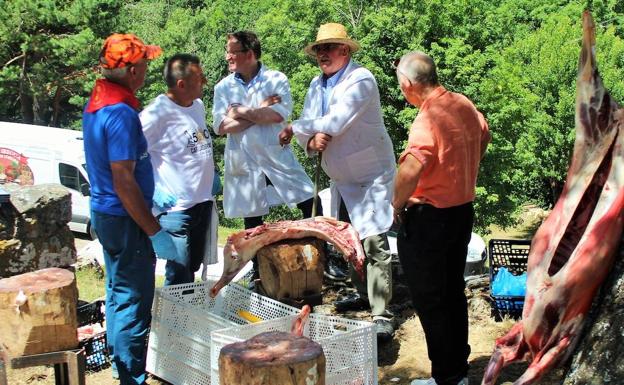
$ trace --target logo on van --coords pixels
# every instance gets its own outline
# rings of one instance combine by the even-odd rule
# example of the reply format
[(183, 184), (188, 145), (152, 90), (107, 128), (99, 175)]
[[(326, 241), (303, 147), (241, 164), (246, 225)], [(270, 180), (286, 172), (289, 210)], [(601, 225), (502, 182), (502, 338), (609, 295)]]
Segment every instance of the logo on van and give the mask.
[(34, 185), (34, 176), (32, 171), (28, 165), (28, 158), (17, 152), (8, 148), (4, 148), (0, 147), (0, 184), (11, 183), (22, 185)]

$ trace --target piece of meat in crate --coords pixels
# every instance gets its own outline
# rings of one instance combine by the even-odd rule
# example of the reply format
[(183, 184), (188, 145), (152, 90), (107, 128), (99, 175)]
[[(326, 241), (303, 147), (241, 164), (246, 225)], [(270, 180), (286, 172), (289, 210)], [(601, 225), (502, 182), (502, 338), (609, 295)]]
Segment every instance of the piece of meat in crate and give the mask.
[(106, 340), (105, 317), (105, 303), (101, 300), (97, 300), (91, 303), (85, 303), (77, 308), (79, 347), (85, 349), (86, 370), (95, 372), (101, 370), (110, 366), (110, 360)]
[(490, 239), (488, 246), (488, 256), (490, 271), (490, 291), (492, 298), (492, 313), (496, 320), (499, 320), (506, 316), (517, 319), (521, 317), (524, 303), (524, 295), (526, 288), (526, 275), (528, 258), (531, 242), (530, 240), (503, 239)]

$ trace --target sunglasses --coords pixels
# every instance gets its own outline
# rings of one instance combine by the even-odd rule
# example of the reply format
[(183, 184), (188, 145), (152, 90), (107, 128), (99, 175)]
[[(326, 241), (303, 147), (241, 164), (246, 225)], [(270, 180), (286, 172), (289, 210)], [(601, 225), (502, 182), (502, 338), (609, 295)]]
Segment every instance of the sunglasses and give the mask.
[(324, 44), (319, 44), (312, 47), (312, 52), (317, 53), (325, 51), (331, 51), (341, 46), (341, 44), (337, 43), (322, 43)]

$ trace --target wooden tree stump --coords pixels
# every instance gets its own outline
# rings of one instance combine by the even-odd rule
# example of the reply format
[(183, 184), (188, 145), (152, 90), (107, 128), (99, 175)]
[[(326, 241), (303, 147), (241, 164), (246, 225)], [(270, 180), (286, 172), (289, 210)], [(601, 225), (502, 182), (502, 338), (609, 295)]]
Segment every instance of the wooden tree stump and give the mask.
[(68, 270), (57, 268), (49, 268), (23, 274), (0, 280), (0, 342), (5, 353), (11, 358), (21, 356), (76, 348), (78, 344), (77, 335), (77, 318), (76, 314), (77, 298), (76, 283), (74, 273)]
[(265, 332), (245, 341), (226, 345), (221, 349), (219, 359), (219, 373), (220, 385), (325, 385), (325, 358), (321, 345), (307, 338), (284, 332)]
[(325, 256), (323, 242), (315, 238), (302, 238), (304, 239), (287, 240), (268, 245), (259, 250), (257, 254), (259, 266), (259, 273), (262, 286), (269, 297), (279, 300), (286, 299), (297, 299), (320, 293), (322, 287)]

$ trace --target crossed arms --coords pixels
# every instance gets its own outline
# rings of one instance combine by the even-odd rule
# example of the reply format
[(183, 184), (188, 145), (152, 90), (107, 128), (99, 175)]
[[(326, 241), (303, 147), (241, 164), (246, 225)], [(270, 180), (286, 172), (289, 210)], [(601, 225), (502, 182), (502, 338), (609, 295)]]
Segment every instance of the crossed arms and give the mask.
[(225, 117), (218, 128), (218, 133), (222, 135), (241, 132), (255, 124), (271, 124), (283, 122), (284, 118), (278, 113), (269, 107), (282, 101), (281, 96), (276, 94), (268, 96), (262, 103), (260, 107), (256, 108), (248, 107), (237, 104), (229, 104)]

